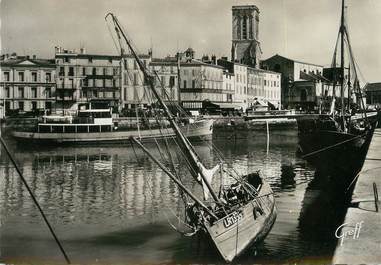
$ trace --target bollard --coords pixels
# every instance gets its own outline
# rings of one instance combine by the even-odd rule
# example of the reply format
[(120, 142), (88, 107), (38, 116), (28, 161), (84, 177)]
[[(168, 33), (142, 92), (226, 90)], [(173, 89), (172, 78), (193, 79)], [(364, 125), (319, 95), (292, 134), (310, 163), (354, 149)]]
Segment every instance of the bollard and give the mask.
[(373, 182), (373, 189), (374, 195), (375, 207), (377, 213), (378, 211), (378, 195), (377, 186), (375, 182)]

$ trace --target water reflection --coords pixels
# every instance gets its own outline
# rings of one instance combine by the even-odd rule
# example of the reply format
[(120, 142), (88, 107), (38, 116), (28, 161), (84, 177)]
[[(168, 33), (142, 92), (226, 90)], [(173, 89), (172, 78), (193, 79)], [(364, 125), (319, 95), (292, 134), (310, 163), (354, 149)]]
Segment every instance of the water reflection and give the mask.
[(291, 189), (295, 188), (296, 183), (295, 180), (296, 172), (295, 174), (294, 168), (292, 164), (285, 164), (281, 165), (281, 188), (284, 189)]
[[(169, 227), (167, 219), (176, 224), (178, 220), (171, 214), (183, 211), (182, 202), (178, 189), (160, 169), (138, 150), (133, 150), (130, 146), (61, 148), (51, 149), (26, 149), (11, 142), (11, 146), (26, 178), (74, 262), (131, 263), (189, 263), (222, 262), (217, 252), (204, 240), (183, 238)], [(315, 207), (314, 201), (324, 201), (324, 195), (320, 195), (321, 186), (314, 186), (316, 177), (314, 169), (305, 161), (299, 158), (296, 153), (298, 139), (290, 133), (287, 137), (272, 133), (268, 150), (266, 133), (248, 133), (242, 138), (229, 139), (221, 133), (214, 138), (213, 143), (223, 154), (229, 166), (244, 174), (259, 170), (276, 192), (277, 206), (279, 211), (278, 218), (271, 232), (264, 242), (241, 257), (236, 261), (241, 263), (282, 262), (298, 257), (304, 259), (314, 255), (313, 251), (327, 256), (330, 251), (318, 252), (329, 238), (309, 236), (315, 226), (326, 224), (313, 214)], [(0, 163), (0, 216), (2, 223), (0, 230), (0, 247), (2, 259), (7, 261), (35, 259), (46, 261), (61, 261), (61, 257), (9, 160), (1, 152)], [(182, 158), (171, 146), (171, 151), (175, 159), (176, 165), (187, 185), (197, 192), (202, 193), (189, 176)], [(201, 157), (209, 166), (219, 161), (205, 145), (194, 146)], [(150, 150), (155, 156), (160, 157), (160, 153), (151, 146)], [(332, 241), (329, 246), (332, 250)]]

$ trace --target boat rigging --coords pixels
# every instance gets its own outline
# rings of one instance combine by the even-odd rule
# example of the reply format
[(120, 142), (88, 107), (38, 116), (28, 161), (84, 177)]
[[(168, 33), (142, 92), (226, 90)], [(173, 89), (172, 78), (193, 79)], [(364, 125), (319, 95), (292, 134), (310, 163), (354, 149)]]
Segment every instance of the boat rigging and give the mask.
[[(158, 77), (157, 73), (152, 73), (148, 70), (146, 65), (142, 62), (118, 20), (114, 14), (110, 13), (105, 16), (106, 21), (110, 19), (114, 27), (119, 45), (125, 44), (136, 62), (151, 93), (159, 105), (175, 134), (174, 138), (168, 139), (174, 141), (178, 148), (181, 156), (187, 163), (190, 175), (203, 188), (203, 199), (199, 198), (195, 193), (184, 184), (184, 176), (176, 171), (171, 158), (172, 165), (167, 166), (157, 158), (153, 156), (149, 149), (136, 137), (130, 137), (131, 141), (135, 144), (173, 180), (182, 193), (188, 197), (193, 203), (187, 199), (185, 205), (186, 221), (194, 230), (209, 236), (212, 240), (224, 259), (229, 262), (244, 251), (250, 245), (263, 239), (269, 232), (276, 218), (276, 211), (274, 195), (268, 183), (263, 180), (257, 172), (243, 176), (236, 171), (225, 168), (221, 155), (217, 153), (218, 163), (209, 169), (202, 162), (193, 146), (181, 130), (178, 124), (180, 118), (173, 115), (155, 87), (155, 81)], [(221, 181), (218, 195), (212, 186), (213, 176), (220, 173)], [(232, 178), (235, 182), (230, 185), (223, 185), (223, 177)], [(170, 151), (167, 156), (171, 157)]]

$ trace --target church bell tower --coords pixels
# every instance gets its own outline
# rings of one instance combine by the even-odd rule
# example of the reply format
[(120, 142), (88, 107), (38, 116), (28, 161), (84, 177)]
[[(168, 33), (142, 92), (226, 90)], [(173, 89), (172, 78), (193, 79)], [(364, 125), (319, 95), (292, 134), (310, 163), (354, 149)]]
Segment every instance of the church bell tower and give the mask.
[(233, 62), (236, 62), (249, 65), (256, 68), (259, 68), (259, 63), (261, 55), (261, 51), (260, 44), (258, 37), (259, 29), (259, 10), (257, 6), (253, 5), (242, 5), (238, 6), (232, 6), (232, 42), (231, 57)]

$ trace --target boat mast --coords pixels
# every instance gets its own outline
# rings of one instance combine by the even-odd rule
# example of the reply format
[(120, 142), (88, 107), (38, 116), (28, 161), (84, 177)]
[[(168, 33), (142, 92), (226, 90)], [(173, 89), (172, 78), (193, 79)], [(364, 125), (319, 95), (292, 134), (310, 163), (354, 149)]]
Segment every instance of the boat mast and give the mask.
[(344, 96), (345, 78), (344, 68), (345, 69), (344, 63), (345, 65), (344, 52), (344, 45), (345, 23), (344, 12), (345, 4), (345, 0), (342, 0), (342, 4), (341, 23), (340, 29), (341, 41), (341, 89), (341, 110), (342, 124), (342, 128), (345, 129), (345, 111)]
[(208, 170), (203, 166), (189, 142), (183, 134), (175, 121), (173, 116), (164, 102), (156, 90), (153, 81), (153, 77), (147, 73), (145, 67), (139, 58), (121, 27), (118, 20), (112, 13), (108, 13), (105, 18), (106, 20), (109, 15), (112, 17), (115, 26), (115, 30), (121, 33), (124, 39), (144, 76), (144, 80), (146, 80), (150, 87), (154, 95), (162, 107), (176, 135), (176, 137), (179, 141), (179, 143), (183, 149), (186, 156), (192, 167), (191, 173), (196, 180), (198, 180), (199, 175), (202, 180), (202, 184), (205, 184), (208, 190), (212, 196), (215, 202), (219, 203), (220, 201), (216, 194), (213, 190), (207, 176), (208, 172), (210, 174), (217, 169)]
[(180, 91), (181, 87), (181, 80), (180, 71), (181, 55), (179, 51), (177, 54), (177, 72), (178, 80), (177, 84), (178, 90), (178, 96), (177, 98), (179, 106), (181, 103), (181, 95)]
[(350, 102), (351, 94), (351, 66), (349, 62), (348, 71), (348, 79), (347, 86), (348, 84), (347, 95), (348, 99), (347, 104), (347, 108), (351, 115), (350, 103), (352, 102)]

